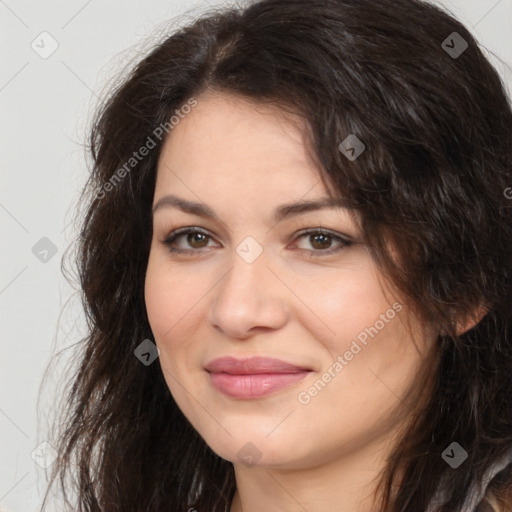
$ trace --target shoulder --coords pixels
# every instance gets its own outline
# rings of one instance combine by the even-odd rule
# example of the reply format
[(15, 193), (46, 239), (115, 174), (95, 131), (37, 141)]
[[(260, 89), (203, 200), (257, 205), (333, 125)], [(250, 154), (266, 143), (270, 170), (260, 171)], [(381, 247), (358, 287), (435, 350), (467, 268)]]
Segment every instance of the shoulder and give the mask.
[(483, 480), (481, 487), (473, 486), (466, 500), (464, 509), (472, 512), (476, 512), (477, 506), (484, 497), (488, 487), (493, 478), (501, 471), (512, 463), (512, 447), (505, 455), (488, 469)]
[[(463, 510), (469, 512), (477, 512), (477, 507), (485, 495), (488, 487), (493, 478), (501, 471), (511, 464), (512, 464), (512, 446), (507, 453), (487, 470), (481, 485), (473, 485), (465, 500)], [(437, 508), (444, 503), (446, 499), (445, 493), (441, 488), (435, 495), (426, 511), (427, 512), (436, 512)]]

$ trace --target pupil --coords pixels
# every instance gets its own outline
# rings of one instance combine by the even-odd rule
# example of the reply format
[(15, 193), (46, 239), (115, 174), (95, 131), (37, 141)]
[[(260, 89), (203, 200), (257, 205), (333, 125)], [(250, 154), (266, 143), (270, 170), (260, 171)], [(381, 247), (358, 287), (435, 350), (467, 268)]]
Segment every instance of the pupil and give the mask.
[[(329, 235), (322, 234), (318, 234), (316, 235), (312, 235), (312, 237), (314, 241), (312, 244), (315, 248), (325, 248), (329, 247), (330, 244)], [(320, 241), (320, 247), (318, 247), (316, 243), (319, 239)]]
[[(207, 236), (202, 233), (196, 232), (198, 233), (190, 233), (188, 236), (188, 240), (191, 245), (195, 247), (197, 242), (201, 247), (201, 242), (205, 240)], [(198, 240), (198, 237), (203, 237), (203, 238)]]

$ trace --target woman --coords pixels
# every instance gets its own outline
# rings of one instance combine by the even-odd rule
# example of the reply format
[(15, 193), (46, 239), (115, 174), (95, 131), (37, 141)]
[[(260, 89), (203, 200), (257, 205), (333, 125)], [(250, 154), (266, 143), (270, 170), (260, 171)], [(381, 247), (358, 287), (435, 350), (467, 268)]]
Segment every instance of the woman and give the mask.
[(70, 389), (53, 478), (76, 493), (74, 511), (267, 511), (504, 512), (512, 510), (512, 376), (511, 310), (512, 205), (505, 191), (512, 185), (512, 108), (501, 80), (465, 27), (437, 7), (417, 0), (263, 0), (208, 15), (167, 38), (140, 62), (99, 113), (90, 137), (94, 168), (83, 197), (87, 210), (80, 236), (79, 271), (91, 331), (83, 343), (82, 363)]

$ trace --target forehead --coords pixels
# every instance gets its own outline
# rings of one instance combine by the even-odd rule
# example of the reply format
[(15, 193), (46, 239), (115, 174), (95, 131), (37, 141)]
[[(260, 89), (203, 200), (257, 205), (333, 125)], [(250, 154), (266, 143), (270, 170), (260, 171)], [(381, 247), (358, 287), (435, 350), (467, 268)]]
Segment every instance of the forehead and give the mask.
[(306, 139), (309, 128), (307, 122), (302, 118), (273, 106), (256, 103), (236, 95), (209, 92), (197, 98), (197, 105), (181, 118), (169, 133), (161, 152), (158, 163), (157, 188), (184, 187), (179, 178), (205, 191), (212, 191), (229, 186), (235, 192), (259, 188), (264, 184), (286, 190), (298, 198), (314, 187), (317, 193), (325, 191), (320, 179), (318, 167), (311, 158)]

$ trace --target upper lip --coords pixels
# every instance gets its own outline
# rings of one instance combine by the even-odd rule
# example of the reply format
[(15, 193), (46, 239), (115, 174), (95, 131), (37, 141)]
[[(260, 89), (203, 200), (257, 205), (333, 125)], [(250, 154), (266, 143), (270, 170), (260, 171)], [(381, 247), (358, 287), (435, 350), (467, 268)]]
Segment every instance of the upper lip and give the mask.
[(306, 371), (310, 371), (310, 369), (305, 367), (286, 362), (278, 359), (266, 357), (254, 357), (239, 359), (232, 357), (222, 357), (211, 361), (204, 367), (208, 372), (215, 373), (225, 373), (239, 375), (270, 373), (296, 373)]

